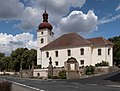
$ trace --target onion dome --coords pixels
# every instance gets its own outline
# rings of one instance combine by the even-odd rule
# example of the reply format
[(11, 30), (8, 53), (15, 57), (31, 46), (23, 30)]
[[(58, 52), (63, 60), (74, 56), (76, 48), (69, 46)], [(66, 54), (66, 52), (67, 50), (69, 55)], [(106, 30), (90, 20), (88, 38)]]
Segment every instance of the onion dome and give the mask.
[(39, 28), (38, 26), (39, 31), (41, 29), (48, 28), (50, 30), (54, 29), (53, 28), (51, 24), (49, 23), (48, 22), (48, 13), (46, 11), (45, 9), (45, 11), (42, 16), (43, 16), (43, 23), (40, 23)]

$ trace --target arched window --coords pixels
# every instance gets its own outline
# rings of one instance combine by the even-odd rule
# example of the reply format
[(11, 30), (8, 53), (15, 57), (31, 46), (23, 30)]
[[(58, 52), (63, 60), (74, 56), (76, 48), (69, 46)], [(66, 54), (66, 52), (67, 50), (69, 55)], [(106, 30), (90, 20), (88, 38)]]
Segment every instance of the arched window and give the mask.
[(43, 35), (43, 31), (42, 30), (41, 35)]
[(49, 52), (46, 52), (46, 56), (48, 59), (49, 55)]
[(98, 49), (98, 55), (101, 55), (101, 49)]
[(110, 51), (111, 49), (109, 47), (108, 51), (108, 55), (110, 55)]
[(71, 56), (71, 50), (67, 50), (68, 54), (68, 56)]
[(41, 39), (41, 43), (44, 43), (44, 39), (42, 37)]
[(84, 55), (84, 49), (82, 48), (80, 49), (81, 55)]
[(55, 51), (55, 56), (58, 57), (58, 51)]

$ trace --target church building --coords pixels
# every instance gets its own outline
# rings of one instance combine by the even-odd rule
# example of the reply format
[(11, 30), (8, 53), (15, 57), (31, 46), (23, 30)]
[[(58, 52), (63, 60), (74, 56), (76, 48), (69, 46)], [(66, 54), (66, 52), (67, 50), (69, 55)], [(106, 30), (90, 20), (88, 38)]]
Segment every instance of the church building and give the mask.
[(44, 68), (47, 68), (49, 64), (50, 59), (51, 59), (53, 67), (64, 67), (64, 63), (71, 57), (76, 59), (79, 64), (80, 67), (83, 66), (91, 65), (96, 66), (94, 65), (103, 61), (105, 61), (109, 63), (109, 66), (113, 66), (113, 43), (112, 43), (109, 41), (102, 37), (93, 38), (87, 39), (84, 38), (78, 34), (73, 32), (73, 33), (64, 34), (58, 38), (56, 39), (54, 39), (54, 32), (52, 31), (53, 27), (52, 26), (48, 21), (48, 14), (45, 9), (45, 11), (43, 14), (43, 22), (41, 23), (40, 24), (37, 31), (37, 65), (41, 65), (43, 69)]

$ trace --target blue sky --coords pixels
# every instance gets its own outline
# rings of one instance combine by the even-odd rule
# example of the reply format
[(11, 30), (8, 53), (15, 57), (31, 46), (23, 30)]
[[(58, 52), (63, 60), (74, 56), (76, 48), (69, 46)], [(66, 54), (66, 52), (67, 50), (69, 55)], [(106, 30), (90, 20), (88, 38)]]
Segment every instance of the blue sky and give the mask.
[[(0, 38), (1, 42), (0, 43), (0, 48), (1, 46), (0, 52), (10, 53), (13, 50), (19, 47), (37, 48), (36, 47), (36, 31), (38, 26), (42, 20), (42, 16), (41, 16), (44, 11), (44, 7), (46, 3), (47, 9), (47, 11), (49, 15), (49, 22), (53, 25), (54, 29), (53, 30), (55, 34), (56, 38), (57, 37), (65, 33), (71, 32), (75, 32), (78, 33), (86, 38), (90, 38), (97, 37), (101, 36), (107, 39), (115, 36), (119, 36), (120, 34), (120, 0), (69, 0), (69, 2), (66, 0), (58, 0), (60, 1), (54, 0), (0, 0), (0, 8), (1, 6), (0, 13)], [(8, 48), (9, 50), (4, 51), (3, 49), (4, 49)], [(13, 45), (14, 43), (18, 45)], [(18, 44), (21, 43), (20, 45)]]

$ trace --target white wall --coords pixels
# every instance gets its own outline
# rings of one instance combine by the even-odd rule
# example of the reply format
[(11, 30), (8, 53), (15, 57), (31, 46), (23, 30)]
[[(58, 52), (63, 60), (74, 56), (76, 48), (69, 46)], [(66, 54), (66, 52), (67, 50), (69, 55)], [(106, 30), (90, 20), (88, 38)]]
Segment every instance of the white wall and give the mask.
[[(54, 37), (52, 32), (46, 28), (44, 29), (40, 29), (42, 30), (37, 31), (37, 65), (40, 65), (42, 63), (41, 56), (41, 52), (40, 48), (41, 48), (46, 45), (52, 41), (53, 41)], [(41, 38), (45, 39), (44, 40), (44, 43), (41, 43)], [(43, 32), (43, 34), (40, 33)]]
[[(113, 51), (112, 46), (94, 46), (94, 47), (90, 45), (88, 46), (84, 46), (73, 48), (60, 49), (54, 50), (42, 51), (42, 67), (46, 68), (47, 66), (48, 68), (49, 62), (49, 57), (53, 58), (52, 59), (52, 63), (54, 67), (62, 67), (64, 66), (64, 62), (68, 60), (68, 58), (75, 57), (79, 64), (79, 66), (82, 66), (80, 62), (80, 60), (84, 60), (84, 66), (89, 65), (93, 65), (94, 67), (94, 65), (103, 61), (105, 61), (109, 62), (109, 65), (112, 66), (113, 64), (112, 65), (113, 59), (113, 55), (112, 57), (113, 52), (111, 51)], [(83, 48), (84, 50), (84, 55), (80, 55), (80, 49)], [(71, 56), (68, 56), (67, 54), (67, 50), (71, 49), (69, 50), (71, 50)], [(101, 53), (102, 51), (101, 55), (98, 55), (98, 49), (101, 49)], [(55, 51), (58, 51), (58, 57), (55, 56)], [(110, 51), (110, 55), (108, 55), (108, 48), (112, 49)], [(47, 59), (46, 55), (46, 52), (49, 52), (49, 56)], [(55, 65), (55, 61), (58, 61), (58, 66)]]
[[(81, 64), (80, 61), (80, 60), (84, 60), (84, 64), (86, 65), (90, 65), (91, 63), (90, 54), (91, 56), (91, 50), (90, 46), (84, 46), (84, 47), (70, 48), (64, 49), (52, 50), (46, 51), (42, 51), (42, 67), (46, 68), (47, 66), (48, 68), (49, 62), (49, 57), (53, 58), (52, 59), (52, 62), (54, 63), (52, 63), (54, 67), (61, 67), (64, 66), (64, 62), (68, 60), (68, 58), (69, 58), (73, 57), (77, 59), (78, 63)], [(83, 48), (84, 49), (84, 53), (86, 54), (82, 55), (80, 53), (80, 49)], [(71, 56), (68, 56), (67, 54), (67, 50), (71, 49), (69, 50), (71, 50)], [(55, 51), (58, 51), (58, 57), (55, 56)], [(47, 59), (46, 55), (46, 52), (49, 52), (49, 56)], [(55, 65), (55, 61), (58, 61), (58, 63), (59, 61), (58, 66)]]
[[(109, 66), (112, 66), (113, 64), (113, 51), (112, 53), (113, 49), (112, 46), (94, 46), (92, 50), (93, 50), (92, 53), (92, 65), (94, 65), (103, 61), (105, 61), (109, 62)], [(101, 55), (98, 55), (98, 49), (101, 49), (101, 53), (102, 51)], [(110, 51), (110, 55), (108, 55), (108, 51), (109, 47), (111, 50)]]

